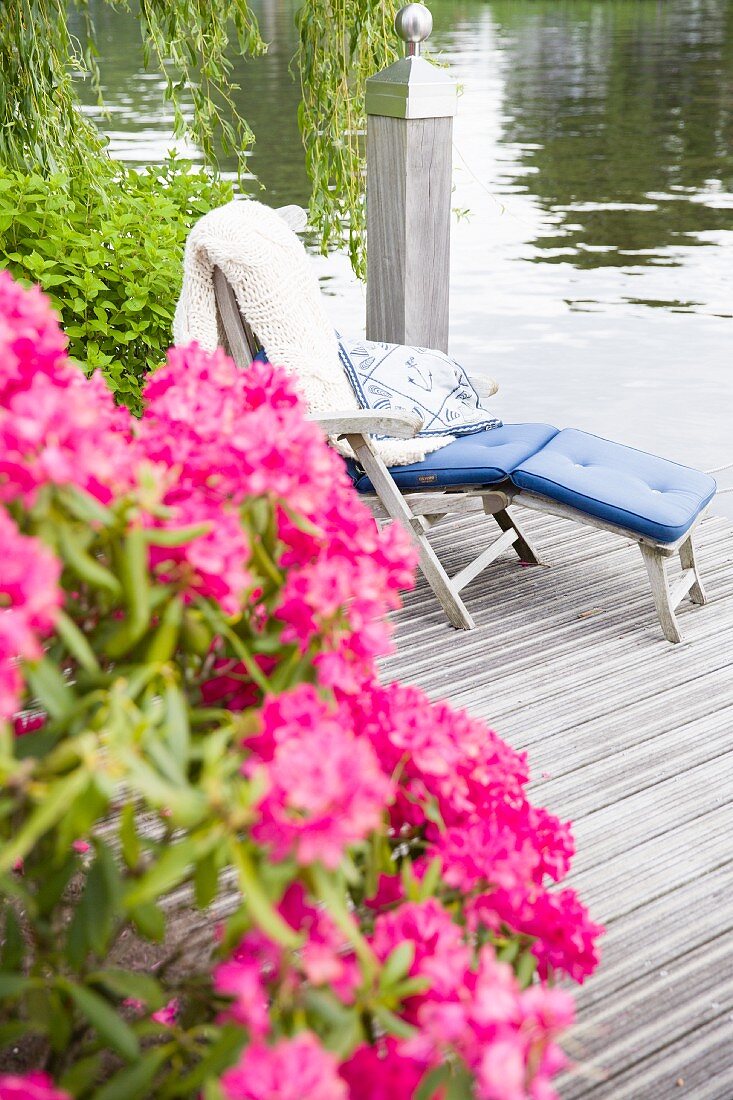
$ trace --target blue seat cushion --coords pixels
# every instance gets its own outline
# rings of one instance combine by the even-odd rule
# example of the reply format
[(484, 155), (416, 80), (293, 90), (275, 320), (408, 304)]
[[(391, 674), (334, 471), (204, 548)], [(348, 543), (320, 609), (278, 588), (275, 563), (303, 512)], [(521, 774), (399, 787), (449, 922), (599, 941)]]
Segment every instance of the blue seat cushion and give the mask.
[(663, 544), (673, 543), (687, 532), (695, 519), (712, 498), (717, 488), (714, 479), (701, 472), (653, 455), (574, 429), (565, 429), (556, 434), (542, 449), (518, 463), (510, 478), (517, 488), (528, 490)]
[[(504, 425), (498, 428), (480, 431), (463, 437), (432, 453), (419, 463), (391, 467), (390, 472), (397, 485), (404, 489), (435, 489), (451, 487), (494, 485), (506, 480), (511, 472), (526, 459), (545, 446), (557, 433), (557, 428), (544, 424), (529, 423)], [(358, 492), (373, 492), (372, 482), (354, 461), (346, 464)]]

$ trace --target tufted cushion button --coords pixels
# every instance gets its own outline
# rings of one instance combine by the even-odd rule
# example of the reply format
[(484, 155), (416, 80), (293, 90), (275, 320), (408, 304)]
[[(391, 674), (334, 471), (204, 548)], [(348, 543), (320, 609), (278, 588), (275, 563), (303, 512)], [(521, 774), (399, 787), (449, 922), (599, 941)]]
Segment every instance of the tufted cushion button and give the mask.
[[(709, 475), (653, 455), (573, 429), (566, 429), (560, 432), (539, 451), (516, 468), (511, 478), (515, 485), (617, 526), (662, 543), (672, 543), (684, 535), (715, 493), (716, 483)], [(582, 475), (573, 473), (575, 468), (585, 468)], [(665, 484), (664, 491), (651, 486)]]

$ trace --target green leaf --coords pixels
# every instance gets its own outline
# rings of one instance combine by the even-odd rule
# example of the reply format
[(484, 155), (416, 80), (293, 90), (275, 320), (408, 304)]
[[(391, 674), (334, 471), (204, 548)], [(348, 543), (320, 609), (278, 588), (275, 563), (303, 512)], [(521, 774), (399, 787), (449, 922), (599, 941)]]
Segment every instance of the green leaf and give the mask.
[(67, 854), (67, 857), (60, 866), (51, 868), (39, 883), (36, 895), (36, 901), (40, 915), (47, 916), (59, 902), (73, 875), (78, 868), (78, 860), (75, 854)]
[(417, 1034), (416, 1029), (409, 1024), (402, 1018), (383, 1005), (379, 1005), (374, 1008), (374, 1016), (386, 1033), (404, 1039), (411, 1039)]
[(141, 849), (136, 829), (135, 808), (132, 803), (126, 803), (121, 812), (120, 819), (120, 828), (119, 832), (122, 854), (128, 868), (132, 869), (136, 868), (140, 859)]
[(148, 567), (148, 548), (143, 528), (134, 528), (128, 533), (118, 564), (118, 570), (128, 610), (128, 615), (117, 631), (108, 638), (105, 648), (110, 657), (119, 658), (129, 651), (142, 637), (150, 623), (150, 583)]
[(94, 674), (100, 671), (99, 665), (92, 649), (85, 637), (76, 625), (66, 614), (63, 610), (59, 610), (56, 615), (55, 628), (57, 634), (70, 653), (87, 672)]
[(106, 968), (87, 974), (87, 984), (94, 986), (101, 985), (109, 992), (121, 998), (129, 998), (142, 1001), (149, 1011), (156, 1011), (166, 1003), (166, 996), (159, 983), (155, 978), (148, 974), (119, 968)]
[(230, 849), (232, 860), (237, 871), (244, 902), (253, 921), (271, 939), (285, 947), (293, 949), (300, 945), (300, 938), (273, 906), (262, 888), (259, 876), (249, 854), (243, 844), (232, 838)]
[(178, 1080), (173, 1080), (159, 1095), (159, 1100), (180, 1096), (186, 1097), (197, 1095), (197, 1090), (206, 1083), (207, 1078), (216, 1078), (236, 1060), (236, 1056), (246, 1040), (241, 1028), (236, 1026), (226, 1026), (221, 1029), (221, 1033), (211, 1045), (195, 1068), (185, 1076)]
[(185, 545), (194, 539), (206, 534), (211, 528), (211, 524), (201, 524), (180, 528), (145, 528), (144, 536), (149, 545), (168, 548), (174, 548)]
[(57, 668), (46, 656), (37, 661), (28, 663), (25, 667), (26, 678), (33, 693), (43, 708), (53, 719), (62, 719), (67, 716), (73, 707), (75, 702), (74, 692)]
[(169, 682), (166, 688), (165, 698), (166, 710), (166, 739), (174, 757), (183, 768), (187, 764), (190, 748), (190, 730), (187, 700), (177, 684)]
[(4, 941), (0, 958), (0, 970), (7, 972), (19, 970), (22, 965), (24, 954), (24, 943), (20, 925), (16, 914), (12, 906), (6, 902), (5, 922)]
[(153, 903), (143, 904), (130, 909), (130, 918), (140, 934), (150, 941), (158, 943), (163, 941), (166, 927), (165, 916), (161, 909)]
[[(207, 842), (188, 836), (166, 849), (162, 853), (139, 881), (128, 888), (124, 901), (128, 910), (156, 900), (167, 893), (189, 877), (195, 863), (207, 850)], [(214, 844), (214, 840), (209, 838), (208, 845)]]
[(29, 978), (21, 974), (13, 973), (0, 972), (0, 998), (14, 998), (19, 996), (27, 990), (32, 987), (33, 983)]
[(30, 1029), (27, 1021), (12, 1021), (4, 1024), (0, 1024), (0, 1051), (28, 1034)]
[(442, 862), (440, 857), (435, 857), (430, 863), (427, 870), (420, 881), (419, 894), (419, 899), (424, 900), (434, 895), (438, 887), (442, 870)]
[(79, 1059), (63, 1074), (58, 1083), (60, 1087), (73, 1096), (85, 1095), (99, 1077), (101, 1071), (104, 1052), (99, 1052)]
[(65, 1052), (68, 1048), (72, 1033), (73, 1025), (73, 1019), (63, 1002), (62, 997), (58, 989), (52, 988), (47, 991), (48, 1009), (47, 1013), (48, 1023), (47, 1030), (52, 1050), (57, 1053)]
[(182, 600), (176, 597), (169, 601), (161, 616), (159, 624), (155, 630), (145, 651), (144, 659), (151, 663), (165, 663), (172, 658), (176, 648), (183, 620), (183, 605)]
[(515, 967), (515, 971), (519, 985), (523, 989), (528, 988), (532, 981), (537, 965), (537, 958), (529, 951), (524, 951)]
[(415, 944), (411, 941), (404, 941), (393, 950), (383, 964), (380, 976), (380, 987), (385, 989), (406, 977), (414, 960), (415, 952)]
[(131, 1062), (140, 1056), (140, 1046), (137, 1037), (130, 1027), (105, 999), (90, 989), (64, 980), (59, 982), (59, 986), (69, 995), (97, 1035), (125, 1060)]
[(53, 784), (49, 784), (43, 799), (32, 811), (14, 838), (7, 842), (0, 853), (0, 873), (10, 870), (18, 860), (24, 858), (39, 839), (61, 819), (70, 804), (89, 780), (85, 770), (79, 769)]
[(205, 909), (212, 903), (216, 896), (218, 888), (218, 863), (216, 851), (212, 851), (201, 859), (196, 865), (194, 873), (194, 889), (196, 905), (201, 909)]
[(122, 595), (122, 587), (113, 573), (96, 559), (86, 552), (83, 540), (67, 526), (61, 525), (58, 531), (58, 537), (61, 553), (68, 568), (82, 581), (94, 589), (100, 589), (106, 592), (115, 599), (119, 599)]
[(203, 1083), (202, 1096), (203, 1100), (227, 1100), (226, 1095), (219, 1081), (215, 1079), (211, 1079)]
[(414, 1095), (413, 1100), (430, 1100), (447, 1085), (451, 1074), (450, 1066), (443, 1064), (428, 1072), (422, 1079)]
[[(144, 1100), (152, 1095), (150, 1087), (157, 1073), (170, 1057), (175, 1049), (173, 1044), (166, 1045), (147, 1051), (138, 1062), (121, 1070), (104, 1085), (94, 1093), (94, 1100)], [(155, 1095), (160, 1095), (156, 1088)]]

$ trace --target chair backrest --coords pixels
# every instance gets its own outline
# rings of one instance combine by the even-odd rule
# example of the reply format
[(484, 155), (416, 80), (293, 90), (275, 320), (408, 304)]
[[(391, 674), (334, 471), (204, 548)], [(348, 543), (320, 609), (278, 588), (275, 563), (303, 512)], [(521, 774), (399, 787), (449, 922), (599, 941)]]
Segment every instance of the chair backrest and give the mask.
[[(233, 289), (221, 269), (216, 265), (213, 270), (213, 281), (218, 315), (221, 326), (225, 334), (228, 352), (240, 368), (248, 367), (262, 346), (240, 309)], [(294, 204), (276, 209), (277, 213), (293, 232), (301, 232), (307, 225), (307, 212)]]
[(227, 350), (239, 368), (247, 368), (260, 349), (260, 344), (246, 319), (242, 316), (234, 291), (220, 267), (215, 266), (213, 270), (213, 279), (217, 311), (226, 338)]

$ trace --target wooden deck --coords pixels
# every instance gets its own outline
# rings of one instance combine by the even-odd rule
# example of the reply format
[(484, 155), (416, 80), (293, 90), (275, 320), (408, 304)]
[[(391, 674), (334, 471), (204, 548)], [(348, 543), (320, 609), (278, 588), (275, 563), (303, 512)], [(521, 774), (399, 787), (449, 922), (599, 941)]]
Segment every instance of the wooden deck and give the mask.
[[(705, 519), (696, 538), (709, 602), (704, 608), (683, 604), (678, 617), (687, 641), (677, 647), (662, 639), (638, 547), (614, 536), (516, 510), (550, 569), (522, 568), (509, 551), (464, 592), (478, 625), (472, 633), (450, 629), (425, 583), (420, 584), (397, 617), (397, 652), (383, 663), (386, 676), (407, 680), (486, 719), (511, 745), (529, 751), (534, 800), (575, 823), (578, 851), (571, 880), (596, 917), (607, 925), (601, 968), (578, 994), (579, 1021), (566, 1047), (578, 1064), (560, 1085), (564, 1100), (666, 1100), (733, 1100), (733, 771), (733, 531), (729, 520)], [(435, 529), (434, 543), (450, 573), (460, 569), (480, 548), (487, 520), (468, 516)]]

